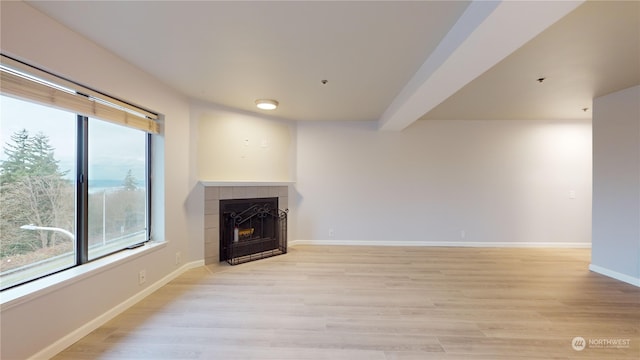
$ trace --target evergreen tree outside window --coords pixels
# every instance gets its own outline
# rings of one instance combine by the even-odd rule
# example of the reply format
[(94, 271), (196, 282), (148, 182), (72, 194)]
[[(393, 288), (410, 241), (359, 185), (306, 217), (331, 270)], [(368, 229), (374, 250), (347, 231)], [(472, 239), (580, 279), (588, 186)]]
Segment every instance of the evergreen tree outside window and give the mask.
[[(75, 147), (75, 135), (76, 115), (71, 113), (1, 96), (1, 111), (0, 125), (2, 132), (2, 151), (0, 158), (0, 278), (2, 288), (41, 276), (43, 272), (54, 272), (75, 265), (75, 238), (71, 238), (63, 232), (75, 233), (75, 186), (71, 176), (75, 171), (75, 156), (67, 158), (63, 165), (60, 158), (69, 154), (61, 151), (56, 152), (55, 146)], [(29, 229), (29, 225), (61, 229), (56, 231)], [(51, 129), (51, 121), (56, 123), (56, 129)], [(24, 117), (28, 112), (35, 117)]]
[(89, 118), (88, 123), (88, 171), (88, 258), (91, 260), (112, 252), (117, 249), (134, 245), (145, 241), (147, 236), (146, 205), (147, 186), (145, 182), (146, 162), (146, 132), (128, 128), (95, 119)]

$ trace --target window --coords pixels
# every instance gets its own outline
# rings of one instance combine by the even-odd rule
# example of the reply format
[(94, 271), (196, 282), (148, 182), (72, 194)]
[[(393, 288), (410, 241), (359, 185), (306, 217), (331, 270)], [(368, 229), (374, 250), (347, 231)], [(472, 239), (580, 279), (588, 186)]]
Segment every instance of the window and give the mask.
[(157, 132), (156, 115), (52, 75), (27, 66), (3, 55), (0, 103), (0, 141), (0, 286), (2, 290), (55, 273), (146, 242), (150, 237), (150, 150), (151, 134)]
[(147, 241), (147, 190), (146, 173), (147, 169), (146, 140), (147, 134), (143, 131), (129, 128), (95, 119), (89, 118), (88, 123), (88, 236), (88, 259), (92, 260), (114, 251)]
[(0, 122), (2, 142), (2, 152), (0, 156), (0, 255), (1, 264), (0, 281), (3, 289), (21, 282), (40, 277), (43, 273), (52, 273), (75, 265), (75, 240), (76, 204), (74, 178), (76, 161), (75, 148), (76, 114), (2, 96), (0, 96), (1, 113)]

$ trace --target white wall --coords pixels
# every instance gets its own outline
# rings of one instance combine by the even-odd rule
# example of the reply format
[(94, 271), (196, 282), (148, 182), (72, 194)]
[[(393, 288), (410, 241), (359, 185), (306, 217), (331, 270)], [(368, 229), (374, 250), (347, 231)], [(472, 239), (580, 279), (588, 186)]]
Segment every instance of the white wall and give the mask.
[(212, 106), (196, 105), (192, 109), (192, 117), (197, 127), (197, 150), (198, 176), (201, 180), (212, 181), (269, 181), (276, 182), (291, 181), (295, 176), (294, 172), (295, 154), (295, 125), (290, 122), (271, 119), (252, 114), (244, 114), (238, 111), (234, 111), (218, 109)]
[[(439, 242), (443, 244), (515, 243), (519, 245), (545, 245), (589, 244), (591, 223), (591, 123), (583, 121), (421, 121), (400, 133), (378, 132), (373, 123), (299, 123), (297, 139), (297, 240), (349, 242), (353, 241), (382, 242), (397, 244)], [(569, 199), (569, 192), (575, 192), (575, 199)]]
[(640, 86), (631, 88), (594, 99), (593, 126), (593, 229), (592, 258), (591, 270), (640, 286)]
[[(1, 1), (1, 48), (3, 53), (17, 57), (35, 65), (102, 91), (159, 112), (165, 116), (163, 136), (154, 137), (156, 152), (153, 165), (156, 171), (154, 197), (154, 221), (153, 234), (156, 240), (167, 240), (166, 245), (122, 264), (79, 280), (68, 285), (10, 307), (3, 306), (1, 314), (1, 359), (26, 359), (144, 290), (137, 282), (138, 270), (147, 269), (147, 284), (153, 284), (177, 269), (174, 263), (176, 251), (191, 255), (189, 239), (193, 230), (188, 227), (188, 218), (194, 216), (185, 205), (190, 189), (194, 187), (197, 179), (189, 162), (193, 149), (188, 145), (190, 136), (189, 107), (187, 100), (147, 74), (50, 19), (23, 2)], [(202, 260), (185, 257), (184, 261)], [(164, 216), (171, 221), (164, 222)]]

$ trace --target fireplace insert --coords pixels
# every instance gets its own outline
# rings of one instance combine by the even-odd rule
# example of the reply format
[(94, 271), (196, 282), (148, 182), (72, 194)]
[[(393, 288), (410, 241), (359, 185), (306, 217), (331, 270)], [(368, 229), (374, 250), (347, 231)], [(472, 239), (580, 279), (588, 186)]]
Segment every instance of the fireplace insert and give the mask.
[(225, 261), (233, 265), (286, 253), (287, 249), (287, 211), (278, 209), (278, 197), (270, 198), (240, 199), (220, 200), (220, 261)]

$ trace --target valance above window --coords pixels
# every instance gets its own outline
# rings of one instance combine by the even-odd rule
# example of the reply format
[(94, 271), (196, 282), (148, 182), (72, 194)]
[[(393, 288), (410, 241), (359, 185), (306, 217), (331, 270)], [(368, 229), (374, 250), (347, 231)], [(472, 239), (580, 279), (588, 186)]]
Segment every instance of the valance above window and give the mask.
[(23, 99), (77, 113), (86, 116), (104, 120), (155, 134), (159, 133), (158, 115), (154, 113), (101, 93), (26, 64), (5, 55), (1, 55), (0, 77), (0, 92), (4, 95)]

